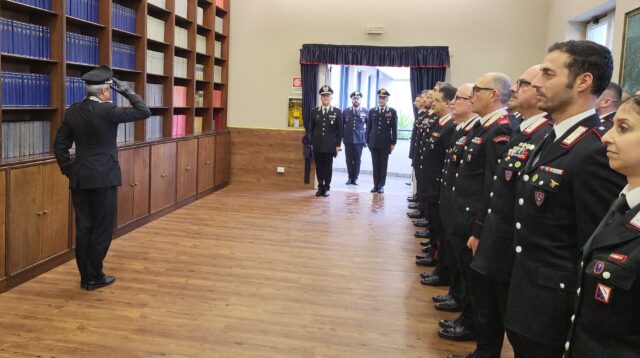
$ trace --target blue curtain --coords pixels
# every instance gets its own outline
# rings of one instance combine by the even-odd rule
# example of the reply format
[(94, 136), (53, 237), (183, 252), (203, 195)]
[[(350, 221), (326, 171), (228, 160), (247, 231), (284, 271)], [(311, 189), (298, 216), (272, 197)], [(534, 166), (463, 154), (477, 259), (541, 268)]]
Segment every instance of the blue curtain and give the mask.
[(309, 123), (311, 116), (311, 111), (317, 104), (318, 78), (318, 71), (319, 65), (315, 64), (301, 64), (302, 90), (303, 120), (305, 131), (307, 132), (309, 128)]
[(300, 63), (305, 64), (326, 64), (372, 66), (411, 67), (448, 67), (450, 62), (448, 46), (426, 46), (404, 47), (374, 46), (325, 45), (319, 44), (306, 44), (302, 46), (300, 59)]

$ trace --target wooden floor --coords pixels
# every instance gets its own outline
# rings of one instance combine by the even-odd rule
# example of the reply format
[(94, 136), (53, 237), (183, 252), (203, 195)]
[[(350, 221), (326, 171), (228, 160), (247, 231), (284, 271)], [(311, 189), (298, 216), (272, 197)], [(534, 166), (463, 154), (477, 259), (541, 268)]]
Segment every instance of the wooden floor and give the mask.
[(422, 270), (414, 264), (413, 257), (419, 250), (419, 241), (412, 237), (414, 228), (406, 217), (405, 194), (376, 194), (333, 191), (331, 198), (316, 198), (311, 191), (286, 192), (272, 191), (262, 192), (246, 187), (231, 186), (114, 241), (104, 269), (118, 279), (112, 287), (91, 292), (81, 290), (74, 262), (70, 262), (0, 296), (0, 357), (23, 357), (314, 357), (444, 357), (451, 353), (465, 353), (472, 350), (473, 344), (448, 342), (437, 337), (437, 321), (457, 314), (434, 311), (430, 296), (445, 293), (445, 288), (428, 288), (419, 284), (418, 275)]

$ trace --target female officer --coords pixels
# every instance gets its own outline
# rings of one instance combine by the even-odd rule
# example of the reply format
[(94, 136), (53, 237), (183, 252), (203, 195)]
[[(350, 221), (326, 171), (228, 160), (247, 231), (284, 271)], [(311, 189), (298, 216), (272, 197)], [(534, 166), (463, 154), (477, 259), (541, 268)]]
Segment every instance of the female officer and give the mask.
[(624, 103), (619, 109), (614, 119), (614, 127), (603, 136), (602, 141), (607, 147), (607, 154), (611, 168), (626, 176), (628, 184), (614, 203), (583, 249), (582, 260), (582, 270), (579, 276), (575, 315), (571, 318), (573, 322), (568, 341), (565, 347), (568, 351), (568, 357), (640, 357), (640, 265), (640, 96), (636, 95)]

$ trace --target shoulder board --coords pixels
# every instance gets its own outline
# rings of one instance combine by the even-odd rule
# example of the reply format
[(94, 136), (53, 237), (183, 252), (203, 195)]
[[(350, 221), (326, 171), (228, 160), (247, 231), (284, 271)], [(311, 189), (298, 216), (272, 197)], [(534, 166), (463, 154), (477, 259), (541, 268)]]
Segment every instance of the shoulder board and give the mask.
[(507, 115), (507, 117), (503, 117), (498, 119), (498, 124), (503, 125), (510, 125), (511, 123), (510, 119)]
[(494, 124), (498, 119), (499, 118), (492, 118), (483, 125), (484, 128), (487, 128)]
[(636, 214), (627, 225), (627, 227), (635, 231), (640, 232), (640, 212)]
[(522, 133), (525, 135), (529, 136), (534, 133), (541, 129), (544, 125), (545, 124), (549, 123), (547, 118), (543, 117), (542, 117), (531, 125), (524, 131)]
[(451, 121), (452, 116), (447, 116), (449, 117), (444, 120), (445, 121), (440, 120), (439, 124), (440, 126), (444, 126)]
[(561, 145), (565, 147), (570, 147), (586, 136), (585, 134), (589, 129), (590, 128), (584, 126), (580, 126), (577, 128), (568, 136), (562, 141)]

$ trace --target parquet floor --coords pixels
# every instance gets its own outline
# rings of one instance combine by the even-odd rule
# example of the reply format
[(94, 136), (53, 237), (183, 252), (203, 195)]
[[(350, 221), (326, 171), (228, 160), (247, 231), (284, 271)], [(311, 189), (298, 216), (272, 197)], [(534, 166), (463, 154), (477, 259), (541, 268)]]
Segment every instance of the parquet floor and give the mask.
[(0, 296), (0, 356), (7, 357), (408, 357), (445, 357), (449, 353), (465, 353), (474, 347), (469, 343), (453, 343), (437, 338), (437, 321), (444, 318), (454, 318), (456, 314), (434, 311), (431, 295), (444, 293), (446, 289), (421, 287), (413, 257), (419, 250), (418, 240), (412, 237), (414, 228), (406, 217), (405, 195), (333, 191), (331, 198), (317, 198), (309, 191), (265, 191), (233, 185), (115, 240), (105, 263), (105, 272), (117, 276), (117, 282), (111, 287), (91, 292), (81, 290), (74, 262), (70, 262)]

